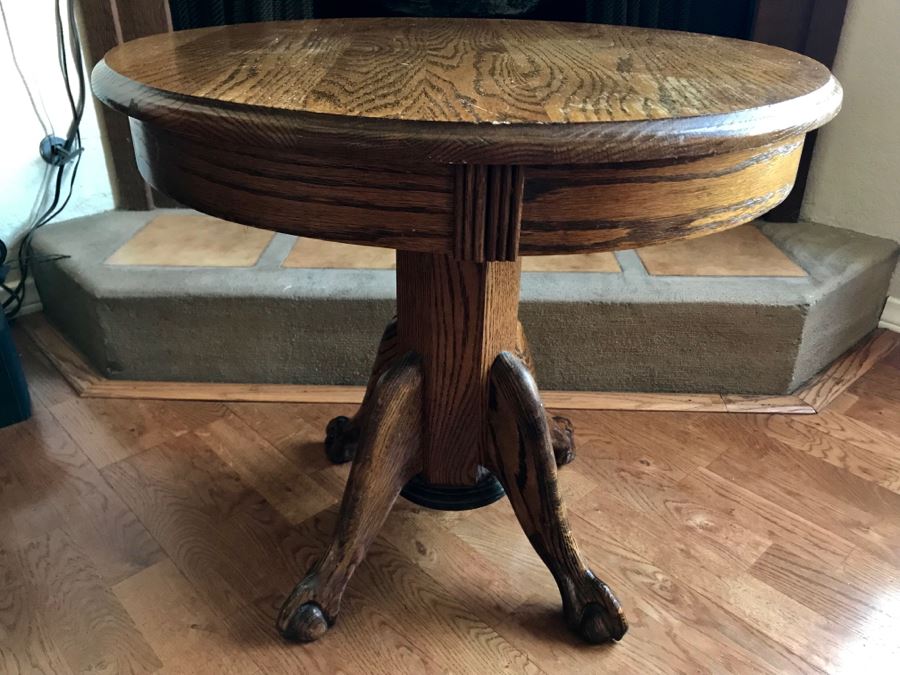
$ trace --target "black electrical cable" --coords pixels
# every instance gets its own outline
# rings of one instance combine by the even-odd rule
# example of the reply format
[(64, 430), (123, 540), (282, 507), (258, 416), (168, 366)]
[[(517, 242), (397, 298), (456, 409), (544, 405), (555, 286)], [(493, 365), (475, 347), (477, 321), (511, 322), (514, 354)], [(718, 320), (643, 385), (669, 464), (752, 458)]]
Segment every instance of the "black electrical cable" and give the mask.
[[(3, 304), (9, 318), (14, 317), (20, 310), (24, 303), (26, 291), (26, 284), (32, 256), (31, 251), (32, 238), (37, 229), (49, 222), (61, 212), (71, 199), (80, 159), (80, 155), (75, 158), (71, 171), (67, 194), (62, 204), (58, 206), (62, 191), (65, 165), (58, 167), (54, 192), (54, 197), (50, 205), (23, 238), (18, 249), (18, 259), (19, 279), (9, 298)], [(80, 139), (76, 148), (80, 150)], [(4, 290), (10, 290), (4, 286)]]
[[(67, 44), (62, 18), (61, 0), (55, 0), (55, 10), (59, 63), (72, 117), (66, 137), (61, 150), (62, 162), (54, 168), (56, 175), (53, 197), (51, 202), (26, 230), (19, 247), (17, 257), (19, 277), (14, 288), (0, 281), (0, 288), (10, 296), (1, 304), (6, 316), (12, 318), (22, 309), (26, 295), (26, 286), (30, 265), (34, 262), (31, 244), (34, 233), (61, 213), (71, 199), (82, 153), (80, 126), (84, 110), (86, 90), (80, 39), (74, 17), (74, 0), (67, 0), (69, 39)], [(68, 58), (66, 54), (67, 46), (71, 51), (72, 64), (77, 77), (77, 100), (70, 79)], [(66, 197), (61, 201), (66, 169), (71, 165)], [(0, 241), (0, 266), (5, 262), (8, 247)]]

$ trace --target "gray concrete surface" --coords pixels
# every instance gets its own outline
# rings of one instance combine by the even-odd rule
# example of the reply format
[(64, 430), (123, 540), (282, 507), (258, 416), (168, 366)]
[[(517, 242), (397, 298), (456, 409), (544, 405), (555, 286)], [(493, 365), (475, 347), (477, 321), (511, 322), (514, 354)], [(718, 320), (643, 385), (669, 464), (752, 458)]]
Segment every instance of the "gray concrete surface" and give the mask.
[[(634, 251), (617, 253), (623, 273), (524, 273), (520, 314), (536, 357), (540, 385), (549, 389), (567, 389), (780, 394), (792, 391), (876, 326), (899, 247), (892, 242), (815, 224), (760, 224), (762, 231), (810, 273), (808, 278), (649, 276)], [(103, 262), (154, 214), (142, 212), (113, 212), (46, 226), (34, 240), (39, 254), (66, 254), (69, 258), (37, 267), (36, 278), (46, 313), (104, 375), (112, 378), (277, 383), (364, 384), (381, 330), (394, 312), (394, 272), (383, 270), (322, 270), (282, 269), (279, 265), (291, 247), (292, 238), (276, 234), (255, 268), (116, 267)]]

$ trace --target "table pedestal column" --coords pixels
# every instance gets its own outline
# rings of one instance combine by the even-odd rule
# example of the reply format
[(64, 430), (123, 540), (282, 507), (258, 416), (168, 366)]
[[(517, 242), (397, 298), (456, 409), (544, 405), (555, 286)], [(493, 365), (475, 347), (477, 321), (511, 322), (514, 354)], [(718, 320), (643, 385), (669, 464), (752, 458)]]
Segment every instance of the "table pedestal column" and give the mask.
[(326, 451), (334, 461), (354, 460), (333, 541), (323, 557), (285, 601), (277, 626), (288, 639), (307, 641), (319, 638), (336, 619), (345, 586), (380, 528), (399, 494), (426, 506), (451, 509), (476, 508), (507, 495), (533, 547), (550, 570), (560, 590), (567, 624), (592, 644), (621, 639), (628, 626), (611, 590), (590, 571), (577, 550), (559, 493), (555, 468), (572, 457), (572, 432), (567, 420), (547, 417), (531, 371), (531, 360), (518, 319), (520, 261), (473, 262), (440, 255), (397, 251), (397, 320), (386, 327), (362, 406), (353, 418), (335, 418), (327, 428)]
[(488, 414), (489, 373), (494, 360), (502, 351), (515, 351), (517, 339), (520, 262), (477, 262), (458, 260), (444, 255), (422, 254), (397, 251), (397, 287), (398, 339), (401, 351), (418, 353), (423, 359), (424, 384), (423, 397), (423, 470), (419, 480), (410, 485), (409, 496), (420, 494), (430, 486), (453, 492), (455, 487), (462, 498), (468, 489), (483, 493), (488, 498), (502, 496), (502, 489), (484, 490), (486, 483), (498, 484), (485, 470), (488, 444)]

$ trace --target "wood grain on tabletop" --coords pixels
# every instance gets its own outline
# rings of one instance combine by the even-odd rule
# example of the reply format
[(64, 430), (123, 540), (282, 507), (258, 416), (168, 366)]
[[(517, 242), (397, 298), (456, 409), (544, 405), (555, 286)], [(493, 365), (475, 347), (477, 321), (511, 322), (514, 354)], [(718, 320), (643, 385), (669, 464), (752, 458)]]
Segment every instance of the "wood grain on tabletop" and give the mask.
[[(712, 143), (721, 151), (801, 134), (831, 118), (840, 103), (839, 86), (825, 67), (808, 58), (775, 47), (704, 35), (588, 24), (494, 20), (444, 20), (404, 18), (279, 22), (190, 30), (140, 39), (112, 50), (94, 73), (94, 92), (107, 103), (141, 119), (160, 119), (177, 106), (179, 112), (164, 121), (173, 128), (204, 117), (243, 119), (265, 127), (266, 117), (277, 129), (329, 129), (360, 141), (370, 134), (381, 134), (384, 143), (399, 129), (409, 143), (434, 142), (434, 161), (463, 161), (466, 151), (470, 162), (511, 163), (502, 160), (569, 162), (617, 150), (591, 148), (594, 133), (607, 142), (618, 136), (617, 146), (636, 159), (660, 156), (650, 139), (696, 148)], [(541, 148), (540, 157), (529, 157), (529, 149)], [(281, 137), (281, 146), (298, 141)], [(692, 134), (673, 135), (677, 127)]]
[(109, 68), (132, 80), (164, 92), (243, 105), (325, 115), (427, 122), (539, 124), (642, 121), (729, 113), (775, 104), (816, 92), (832, 80), (826, 68), (798, 54), (762, 44), (689, 33), (581, 23), (395, 18), (262, 23), (182, 31), (143, 38), (109, 52), (105, 60)]

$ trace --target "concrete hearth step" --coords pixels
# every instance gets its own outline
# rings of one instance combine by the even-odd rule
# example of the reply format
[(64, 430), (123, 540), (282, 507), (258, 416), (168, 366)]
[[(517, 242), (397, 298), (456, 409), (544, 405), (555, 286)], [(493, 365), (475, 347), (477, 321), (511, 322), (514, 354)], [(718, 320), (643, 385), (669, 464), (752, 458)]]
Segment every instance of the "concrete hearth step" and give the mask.
[[(794, 390), (876, 326), (898, 250), (893, 242), (820, 225), (759, 223), (700, 239), (611, 254), (525, 258), (520, 315), (536, 358), (541, 387), (548, 389), (782, 394)], [(252, 229), (186, 211), (114, 212), (46, 226), (34, 240), (37, 253), (69, 256), (36, 268), (36, 281), (48, 316), (105, 376), (120, 379), (263, 383), (364, 384), (382, 328), (394, 313), (393, 251), (314, 241)]]

